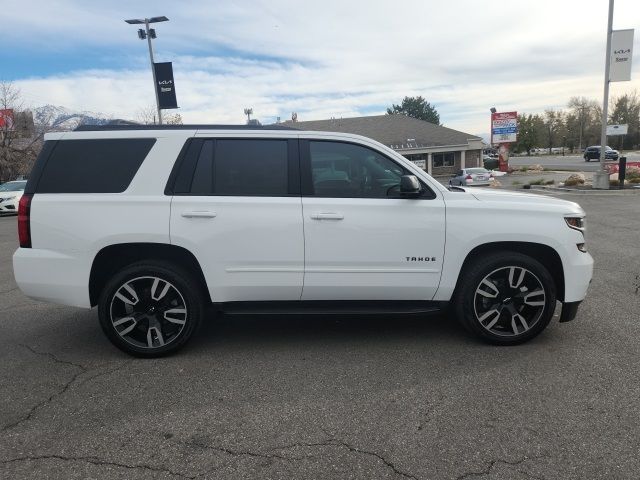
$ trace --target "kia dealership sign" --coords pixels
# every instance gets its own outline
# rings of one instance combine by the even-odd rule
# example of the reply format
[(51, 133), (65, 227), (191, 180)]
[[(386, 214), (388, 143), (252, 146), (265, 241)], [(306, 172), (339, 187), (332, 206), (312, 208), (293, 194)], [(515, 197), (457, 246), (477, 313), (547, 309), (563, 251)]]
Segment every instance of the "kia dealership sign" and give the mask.
[(628, 29), (626, 30), (616, 30), (612, 31), (611, 41), (610, 64), (610, 72), (609, 79), (611, 82), (626, 81), (631, 81), (631, 76), (634, 29)]
[(498, 112), (492, 113), (491, 120), (492, 134), (491, 139), (491, 143), (496, 144), (517, 142), (517, 112)]

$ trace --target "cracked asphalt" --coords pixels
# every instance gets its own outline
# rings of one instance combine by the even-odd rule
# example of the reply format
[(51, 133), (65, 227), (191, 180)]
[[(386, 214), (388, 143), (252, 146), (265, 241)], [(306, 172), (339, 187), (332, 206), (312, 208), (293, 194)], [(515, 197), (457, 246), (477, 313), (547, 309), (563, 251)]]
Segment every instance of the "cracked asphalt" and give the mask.
[(588, 214), (588, 245), (596, 261), (595, 278), (575, 321), (563, 325), (554, 321), (540, 337), (525, 345), (503, 349), (478, 343), (447, 317), (222, 317), (208, 321), (192, 344), (175, 356), (157, 360), (132, 359), (112, 347), (98, 328), (97, 312), (33, 302), (22, 295), (14, 283), (10, 257), (17, 245), (15, 218), (0, 218), (0, 479), (81, 479), (123, 478), (132, 479), (468, 479), (637, 479), (640, 471), (640, 213), (640, 195), (592, 196), (565, 193), (562, 197), (580, 202)]

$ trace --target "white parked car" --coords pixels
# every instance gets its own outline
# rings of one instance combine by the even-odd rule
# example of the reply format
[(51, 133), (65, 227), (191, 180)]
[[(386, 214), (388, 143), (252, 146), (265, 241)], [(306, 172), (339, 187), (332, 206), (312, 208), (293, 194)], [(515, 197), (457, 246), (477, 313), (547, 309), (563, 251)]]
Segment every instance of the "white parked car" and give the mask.
[(19, 201), (22, 196), (24, 190), (27, 182), (24, 180), (19, 181), (12, 181), (0, 184), (0, 215), (5, 214), (17, 214)]
[(119, 348), (134, 355), (152, 357), (175, 351), (189, 341), (211, 304), (225, 313), (346, 312), (391, 314), (441, 311), (449, 305), (467, 330), (492, 343), (510, 346), (537, 336), (551, 320), (558, 300), (563, 303), (561, 321), (572, 320), (585, 296), (592, 274), (593, 260), (585, 248), (584, 212), (576, 203), (533, 194), (446, 188), (398, 153), (370, 139), (345, 133), (311, 132), (275, 127), (182, 126), (81, 127), (79, 131), (48, 134), (20, 202), (18, 222), (20, 245), (13, 258), (16, 282), (25, 294), (36, 299), (86, 308), (97, 306), (100, 324), (109, 339)]
[(462, 186), (476, 186), (489, 185), (494, 176), (493, 173), (485, 168), (478, 167), (474, 168), (467, 168), (460, 170), (452, 176), (448, 185), (453, 186), (457, 185)]

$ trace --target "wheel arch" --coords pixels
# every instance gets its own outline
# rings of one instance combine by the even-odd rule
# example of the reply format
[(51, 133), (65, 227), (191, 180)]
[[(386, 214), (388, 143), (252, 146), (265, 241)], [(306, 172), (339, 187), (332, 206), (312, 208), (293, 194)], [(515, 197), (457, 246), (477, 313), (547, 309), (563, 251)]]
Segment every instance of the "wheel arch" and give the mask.
[(163, 260), (177, 265), (191, 273), (202, 286), (205, 299), (211, 302), (211, 298), (201, 266), (195, 256), (187, 249), (174, 245), (159, 243), (121, 243), (107, 246), (101, 249), (94, 258), (91, 267), (89, 281), (89, 294), (91, 307), (97, 305), (100, 293), (112, 275), (127, 265), (146, 260)]
[(564, 271), (561, 257), (555, 249), (547, 245), (533, 242), (513, 241), (503, 241), (499, 242), (491, 242), (479, 245), (472, 249), (466, 256), (462, 265), (456, 286), (457, 289), (465, 270), (474, 259), (481, 255), (485, 255), (491, 253), (517, 252), (531, 257), (540, 262), (550, 273), (554, 281), (556, 288), (556, 296), (559, 301), (564, 301), (565, 284), (564, 279)]

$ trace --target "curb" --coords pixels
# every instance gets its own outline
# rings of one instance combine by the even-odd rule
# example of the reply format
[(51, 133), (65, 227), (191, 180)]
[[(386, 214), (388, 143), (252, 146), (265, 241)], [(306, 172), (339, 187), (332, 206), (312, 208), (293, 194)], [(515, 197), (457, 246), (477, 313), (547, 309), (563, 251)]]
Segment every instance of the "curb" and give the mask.
[(640, 194), (640, 188), (633, 187), (629, 188), (621, 189), (616, 188), (607, 190), (590, 190), (559, 187), (552, 187), (532, 185), (530, 190), (541, 190), (553, 192), (578, 194), (593, 195), (629, 195)]

